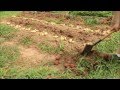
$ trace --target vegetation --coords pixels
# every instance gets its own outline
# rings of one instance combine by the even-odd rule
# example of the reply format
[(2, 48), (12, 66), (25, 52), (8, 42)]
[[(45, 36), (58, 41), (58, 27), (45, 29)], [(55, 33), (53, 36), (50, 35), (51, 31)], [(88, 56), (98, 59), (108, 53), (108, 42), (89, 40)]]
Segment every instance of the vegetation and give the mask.
[(15, 35), (16, 30), (13, 28), (9, 26), (2, 24), (0, 24), (0, 37), (3, 37), (5, 39), (10, 39), (14, 37)]
[(70, 11), (69, 13), (74, 15), (87, 16), (92, 16), (103, 17), (107, 17), (112, 15), (112, 12), (110, 11)]
[(19, 55), (19, 51), (17, 47), (15, 46), (0, 46), (0, 67), (2, 67), (6, 64), (13, 61), (18, 59)]
[[(19, 36), (18, 34), (21, 32), (24, 34), (23, 31), (17, 30), (10, 26), (4, 24), (0, 24), (0, 78), (3, 79), (45, 79), (54, 78), (67, 79), (65, 78), (72, 79), (79, 79), (83, 78), (88, 79), (108, 79), (110, 78), (115, 79), (119, 79), (120, 77), (120, 61), (118, 60), (106, 61), (101, 58), (97, 57), (92, 58), (99, 63), (94, 69), (91, 64), (84, 58), (86, 57), (81, 57), (79, 58), (77, 64), (76, 62), (77, 71), (81, 73), (78, 75), (70, 69), (65, 68), (64, 71), (58, 70), (60, 67), (53, 64), (48, 65), (49, 62), (41, 64), (37, 64), (40, 62), (44, 62), (46, 60), (44, 56), (42, 59), (42, 56), (38, 58), (38, 56), (42, 55), (42, 54), (46, 53), (49, 55), (53, 55), (60, 54), (60, 52), (63, 52), (66, 47), (65, 48), (65, 43), (61, 42), (59, 42), (60, 44), (56, 46), (50, 44), (52, 40), (47, 42), (40, 41), (40, 39), (47, 38), (47, 35), (39, 36), (38, 38), (38, 42), (33, 39), (32, 37), (23, 35)], [(90, 24), (91, 26), (92, 27), (96, 25), (102, 26), (99, 22), (100, 18), (106, 18), (112, 15), (111, 11), (69, 11), (69, 15), (74, 17), (82, 17), (87, 28)], [(108, 53), (114, 53), (119, 46), (120, 40), (120, 33), (116, 32), (107, 40), (105, 40), (96, 46), (95, 49), (98, 51)], [(11, 18), (11, 16), (16, 15), (16, 16), (20, 14), (22, 12), (8, 11), (0, 11), (0, 19), (4, 20), (6, 17), (6, 20)], [(59, 20), (53, 19), (49, 19), (48, 21), (54, 20), (52, 21), (56, 20), (56, 24), (60, 25), (59, 24), (64, 22), (65, 21), (58, 18), (57, 19)], [(6, 44), (8, 42), (12, 42), (17, 41), (17, 45), (16, 43), (12, 45)], [(35, 54), (34, 52), (37, 48), (40, 52), (38, 53), (40, 54), (35, 56), (36, 52)], [(33, 32), (32, 35), (34, 36), (38, 34), (40, 32)], [(24, 47), (25, 52), (20, 49), (20, 46)], [(87, 74), (85, 72), (86, 68), (90, 70)], [(68, 42), (69, 44), (72, 48), (73, 43)], [(61, 12), (57, 12), (57, 14), (63, 13), (65, 12), (59, 11)], [(28, 29), (28, 33), (29, 35), (29, 32), (31, 36), (31, 32)], [(31, 47), (34, 51), (29, 51), (28, 49), (32, 50), (31, 49)], [(21, 39), (17, 38), (18, 35)], [(52, 12), (55, 14), (56, 12), (57, 11)], [(30, 47), (25, 47), (26, 46), (32, 46)], [(70, 58), (66, 58), (66, 60), (69, 59)], [(47, 29), (46, 27), (47, 25), (44, 27)], [(28, 62), (32, 62), (32, 64), (30, 63)], [(49, 30), (52, 29), (51, 27)], [(86, 75), (83, 75), (81, 74), (85, 74)], [(36, 27), (38, 27), (37, 24)], [(18, 33), (15, 32), (20, 32)], [(62, 34), (64, 33), (59, 33)], [(59, 37), (54, 37), (57, 38)], [(51, 58), (50, 56), (49, 59)], [(24, 62), (26, 61), (27, 63)]]
[(11, 11), (0, 11), (0, 19), (9, 17), (14, 15), (15, 16), (19, 14), (21, 12)]

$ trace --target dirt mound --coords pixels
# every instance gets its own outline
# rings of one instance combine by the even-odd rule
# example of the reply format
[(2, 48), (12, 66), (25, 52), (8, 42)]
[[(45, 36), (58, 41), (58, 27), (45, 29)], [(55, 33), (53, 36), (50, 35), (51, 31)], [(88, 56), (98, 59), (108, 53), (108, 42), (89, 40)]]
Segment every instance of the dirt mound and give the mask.
[(64, 14), (60, 14), (59, 12), (59, 14), (50, 12), (40, 12), (36, 13), (30, 12), (24, 12), (19, 16), (29, 17), (36, 18), (40, 20), (55, 20), (53, 21), (57, 20), (55, 21), (59, 20), (63, 22), (65, 24), (69, 24), (70, 23), (74, 25), (83, 25), (84, 23), (83, 24), (83, 19), (79, 18), (81, 17), (72, 18), (69, 16)]
[[(40, 31), (46, 30), (44, 31), (52, 32), (60, 36), (61, 35), (65, 36), (69, 38), (72, 38), (82, 43), (91, 42), (97, 41), (94, 39), (98, 39), (97, 40), (104, 36), (105, 32), (101, 30), (98, 30), (94, 32), (94, 31), (87, 28), (77, 29), (65, 26), (61, 26), (56, 24), (55, 25), (51, 25), (51, 23), (46, 23), (48, 24), (40, 22), (28, 19), (24, 19), (18, 18), (16, 19), (14, 18), (10, 20), (11, 23), (12, 21), (12, 23), (24, 26), (30, 26), (31, 24), (32, 28), (32, 29), (36, 29)], [(102, 34), (98, 33), (101, 32)], [(107, 30), (106, 33), (108, 33)]]

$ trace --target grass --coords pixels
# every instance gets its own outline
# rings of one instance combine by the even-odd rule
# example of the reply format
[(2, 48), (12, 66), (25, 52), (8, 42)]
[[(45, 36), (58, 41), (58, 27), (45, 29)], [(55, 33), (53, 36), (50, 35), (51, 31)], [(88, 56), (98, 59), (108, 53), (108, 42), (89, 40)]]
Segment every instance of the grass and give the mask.
[(0, 19), (1, 19), (15, 15), (13, 16), (15, 16), (19, 14), (21, 12), (19, 11), (0, 11)]
[(54, 22), (54, 23), (59, 24), (63, 23), (64, 22), (60, 19), (56, 20), (58, 19), (53, 19), (47, 18), (46, 20), (51, 23)]
[[(93, 69), (90, 64), (91, 63), (89, 63), (83, 59), (80, 58), (80, 62), (78, 62), (78, 66), (77, 66), (79, 71), (84, 72), (85, 68), (90, 68), (90, 71), (88, 75), (83, 77), (79, 76), (76, 76), (73, 72), (69, 71), (69, 70), (62, 73), (57, 72), (55, 71), (51, 71), (49, 74), (49, 71), (45, 70), (40, 72), (42, 73), (40, 75), (39, 70), (35, 69), (37, 70), (32, 69), (28, 71), (23, 72), (21, 76), (18, 77), (22, 78), (44, 78), (50, 75), (51, 77), (55, 77), (65, 79), (67, 78), (72, 79), (86, 78), (89, 79), (107, 79), (111, 78), (118, 79), (120, 78), (120, 61), (114, 60), (116, 61), (111, 61), (107, 62), (103, 60), (100, 58), (96, 58), (95, 60), (101, 63), (97, 66), (96, 70), (93, 70)], [(110, 53), (114, 52), (118, 47), (119, 47), (118, 42), (120, 42), (120, 33), (114, 33), (110, 39), (100, 43), (96, 48), (98, 51)], [(41, 43), (38, 45), (40, 49), (48, 53), (58, 53), (62, 50), (64, 49), (64, 45), (62, 43), (61, 46), (57, 47), (58, 48), (42, 43)]]
[(62, 73), (57, 71), (58, 70), (50, 69), (50, 68), (46, 66), (41, 66), (43, 67), (31, 68), (27, 69), (23, 68), (25, 69), (21, 68), (19, 68), (13, 67), (15, 68), (12, 67), (8, 69), (0, 68), (0, 78), (3, 79), (44, 79), (51, 78), (54, 79), (52, 78), (57, 79), (64, 79), (68, 78), (69, 79), (80, 78), (80, 76), (76, 76), (75, 78), (75, 76), (70, 70), (66, 70), (66, 71)]
[(21, 44), (24, 45), (28, 46), (33, 44), (35, 42), (29, 37), (23, 37), (20, 41)]
[[(120, 79), (120, 61), (116, 60), (107, 62), (103, 60), (100, 58), (96, 57), (94, 60), (98, 61), (99, 63), (96, 68), (95, 71), (91, 66), (91, 64), (82, 58), (80, 58), (78, 63), (77, 64), (77, 68), (80, 72), (84, 72), (85, 69), (89, 67), (90, 71), (87, 76), (82, 77), (80, 76), (76, 76), (72, 71), (68, 69), (63, 72), (59, 72), (53, 69), (51, 69), (47, 66), (42, 66), (34, 68), (27, 68), (21, 67), (23, 68), (11, 66), (6, 69), (7, 65), (9, 65), (9, 63), (14, 61), (18, 59), (20, 57), (19, 48), (18, 50), (17, 46), (0, 46), (0, 78), (5, 79), (43, 79), (49, 77), (53, 78), (57, 78), (66, 79), (66, 78), (71, 79), (78, 79), (82, 78), (89, 79), (110, 79), (108, 78), (116, 79)], [(102, 42), (94, 48), (101, 52), (112, 53), (119, 47), (120, 37), (120, 33), (118, 32), (116, 33), (114, 33), (110, 39)], [(16, 30), (11, 27), (2, 24), (1, 26), (0, 24), (0, 43), (3, 43), (6, 39), (9, 40), (9, 38), (13, 38), (15, 35)], [(39, 43), (38, 46), (39, 49), (47, 53), (59, 53), (64, 50), (64, 44), (62, 43), (57, 47), (55, 47), (49, 44), (43, 43)], [(111, 16), (111, 12), (105, 12), (107, 11), (102, 12), (86, 11), (80, 11), (78, 12), (74, 11), (70, 11), (70, 14), (76, 13), (77, 15), (88, 16), (106, 17)], [(35, 42), (29, 37), (25, 37), (20, 40), (20, 44), (29, 46), (30, 45), (31, 45)], [(100, 24), (96, 21), (99, 19), (94, 17), (92, 18), (86, 18), (85, 22), (90, 25)], [(17, 15), (18, 11), (17, 13), (15, 12), (13, 13), (12, 11), (8, 12), (1, 11), (0, 13), (0, 17), (8, 17), (14, 15), (14, 14)], [(59, 21), (58, 22), (59, 24)]]
[[(90, 68), (90, 72), (88, 76), (83, 78), (96, 79), (110, 79), (114, 78), (115, 79), (119, 79), (120, 77), (120, 61), (118, 60), (114, 60), (106, 62), (106, 61), (96, 57), (95, 60), (99, 62), (101, 64), (97, 65), (97, 66), (96, 70), (94, 70), (92, 69), (90, 64), (88, 62), (81, 58), (80, 59), (78, 63), (78, 69), (82, 71), (83, 70), (86, 68)], [(118, 32), (116, 33), (114, 33), (110, 39), (106, 41), (101, 42), (99, 45), (97, 45), (96, 49), (101, 52), (112, 53), (119, 47), (120, 37), (120, 33)]]
[(3, 67), (6, 63), (16, 60), (19, 56), (19, 51), (17, 47), (15, 46), (0, 46), (0, 67)]
[(70, 11), (69, 14), (74, 15), (87, 16), (92, 16), (103, 17), (107, 17), (112, 15), (112, 12), (110, 11)]
[(70, 11), (69, 14), (75, 17), (77, 16), (81, 16), (85, 22), (86, 25), (95, 25), (100, 24), (99, 21), (101, 18), (105, 18), (111, 16), (112, 16), (112, 12), (110, 11)]
[(14, 37), (15, 36), (15, 32), (18, 31), (10, 26), (2, 24), (0, 24), (0, 37), (4, 38), (9, 40), (10, 39)]
[(91, 70), (89, 76), (87, 78), (101, 79), (119, 79), (120, 77), (120, 65), (119, 67), (120, 63), (119, 61), (112, 61), (110, 62), (105, 62), (98, 66), (96, 70), (94, 71), (95, 70)]
[(5, 79), (44, 79), (48, 77), (57, 78), (55, 77), (59, 78), (63, 78), (64, 76), (64, 78), (68, 76), (68, 74), (70, 78), (71, 76), (71, 74), (67, 73), (68, 72), (64, 73), (60, 74), (60, 73), (53, 69), (49, 69), (49, 67), (47, 67), (43, 66), (45, 67), (32, 68), (26, 69), (14, 68), (10, 68), (6, 70), (4, 68), (0, 68), (0, 78)]
[(119, 64), (120, 66), (120, 61), (114, 60), (116, 61), (109, 61), (107, 62), (99, 58), (94, 59), (100, 63), (96, 66), (96, 69), (93, 69), (91, 65), (90, 66), (90, 62), (89, 64), (84, 58), (82, 59), (80, 59), (78, 63), (78, 68), (77, 66), (78, 70), (82, 71), (80, 72), (84, 72), (84, 70), (88, 68), (90, 72), (89, 73), (88, 75), (83, 77), (83, 78), (88, 79), (119, 79), (120, 77), (120, 67)]
[(98, 20), (99, 22), (98, 18), (92, 17), (93, 18), (88, 17), (90, 18), (84, 18), (85, 24), (90, 25), (94, 25), (99, 24)]
[(51, 45), (44, 43), (40, 43), (39, 45), (38, 43), (38, 48), (43, 51), (49, 53), (59, 53), (64, 50), (64, 44), (62, 43), (57, 47), (55, 47)]
[(5, 38), (0, 37), (0, 43), (1, 45), (4, 41), (5, 43)]
[(116, 52), (116, 50), (120, 45), (119, 46), (120, 40), (120, 32), (116, 32), (118, 33), (114, 33), (110, 39), (100, 43), (101, 44), (98, 44), (96, 48), (97, 50), (102, 52), (113, 53), (115, 50)]
[(8, 70), (2, 69), (4, 68), (0, 69), (0, 78), (9, 79), (41, 79), (47, 77), (49, 75), (53, 75), (51, 74), (57, 73), (53, 70), (49, 70), (49, 68), (45, 67), (41, 67), (43, 68), (40, 67), (38, 68), (31, 68), (27, 69), (13, 68), (9, 68)]

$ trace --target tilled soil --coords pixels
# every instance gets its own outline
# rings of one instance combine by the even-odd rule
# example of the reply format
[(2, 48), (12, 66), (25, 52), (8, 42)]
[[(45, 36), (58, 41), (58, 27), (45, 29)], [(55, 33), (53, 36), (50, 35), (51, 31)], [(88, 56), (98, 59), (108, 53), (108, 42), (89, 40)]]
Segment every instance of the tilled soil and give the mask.
[[(87, 43), (91, 43), (95, 42), (109, 33), (110, 33), (109, 27), (105, 29), (99, 28), (97, 28), (93, 30), (88, 27), (84, 25), (82, 18), (72, 19), (70, 17), (60, 14), (55, 14), (48, 12), (30, 13), (32, 12), (23, 12), (22, 14), (16, 17), (8, 18), (5, 21), (4, 19), (4, 23), (11, 24), (15, 26), (20, 29), (23, 29), (23, 35), (25, 30), (29, 32), (33, 34), (32, 35), (31, 37), (37, 42), (40, 42), (46, 40), (47, 38), (48, 42), (47, 45), (56, 45), (56, 46), (60, 44), (60, 42), (64, 42), (64, 50), (60, 53), (62, 54), (55, 54), (52, 56), (51, 56), (47, 58), (53, 57), (53, 61), (52, 61), (54, 66), (60, 65), (62, 68), (62, 66), (65, 68), (74, 68), (76, 67), (76, 63), (78, 59), (78, 54), (81, 53)], [(42, 56), (39, 56), (39, 52), (35, 51), (35, 49), (31, 48), (29, 49), (24, 49), (26, 50), (25, 52), (23, 48), (22, 51), (22, 58), (25, 58), (30, 56), (33, 55), (33, 58), (40, 59), (45, 57), (45, 55), (41, 54), (40, 55)], [(26, 54), (26, 52), (29, 53), (31, 49), (32, 50), (35, 52), (34, 54), (32, 51), (31, 54)], [(53, 22), (57, 20), (62, 22), (59, 23)], [(95, 62), (89, 60), (90, 63), (95, 64)], [(40, 62), (38, 61), (31, 59), (35, 62), (33, 63)], [(49, 22), (48, 20), (49, 18)]]

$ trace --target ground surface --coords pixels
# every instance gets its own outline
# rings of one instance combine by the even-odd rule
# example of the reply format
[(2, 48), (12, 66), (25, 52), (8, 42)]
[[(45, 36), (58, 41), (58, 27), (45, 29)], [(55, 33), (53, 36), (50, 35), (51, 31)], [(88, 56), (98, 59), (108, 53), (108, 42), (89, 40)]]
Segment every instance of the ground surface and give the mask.
[[(68, 71), (70, 70), (70, 74), (71, 73), (69, 78), (75, 75), (77, 79), (79, 77), (80, 78), (84, 77), (88, 75), (90, 69), (94, 70), (95, 68), (95, 71), (97, 66), (99, 63), (92, 57), (95, 55), (93, 55), (84, 60), (89, 64), (84, 69), (79, 67), (78, 63), (80, 63), (80, 59), (84, 57), (79, 55), (82, 51), (84, 48), (86, 44), (90, 44), (95, 42), (101, 38), (102, 38), (111, 32), (109, 26), (105, 24), (98, 25), (94, 26), (85, 25), (83, 19), (79, 17), (74, 18), (70, 18), (70, 17), (63, 14), (58, 14), (50, 12), (43, 12), (37, 13), (27, 12), (23, 12), (19, 14), (19, 15), (6, 18), (0, 20), (0, 22), (2, 26), (6, 25), (11, 27), (15, 29), (17, 31), (14, 31), (13, 35), (9, 35), (12, 37), (8, 39), (9, 33), (8, 36), (4, 36), (4, 32), (0, 37), (2, 43), (0, 43), (1, 47), (4, 46), (9, 46), (13, 47), (13, 46), (17, 47), (17, 48), (19, 52), (19, 57), (15, 60), (9, 63), (5, 64), (5, 65), (1, 70), (1, 72), (7, 68), (8, 70), (14, 67), (18, 68), (20, 69), (14, 72), (19, 72), (22, 70), (26, 73), (30, 71), (24, 71), (27, 69), (31, 69), (35, 68), (35, 69), (35, 73), (39, 72), (39, 70), (36, 70), (36, 68), (43, 67), (49, 71), (47, 74), (43, 75), (41, 77), (42, 78), (62, 78), (68, 75), (68, 76), (70, 75), (63, 72)], [(21, 76), (13, 75), (13, 77), (9, 76), (7, 77), (7, 72), (4, 71), (5, 76), (1, 75), (2, 79), (3, 78), (21, 78)], [(39, 77), (36, 76), (34, 74), (32, 78), (41, 78)], [(63, 76), (59, 76), (59, 73), (63, 73)], [(23, 79), (27, 77), (23, 75)], [(51, 75), (51, 71), (53, 74), (55, 75)], [(41, 71), (42, 73), (42, 69), (40, 69)], [(30, 75), (32, 75), (31, 72)]]

